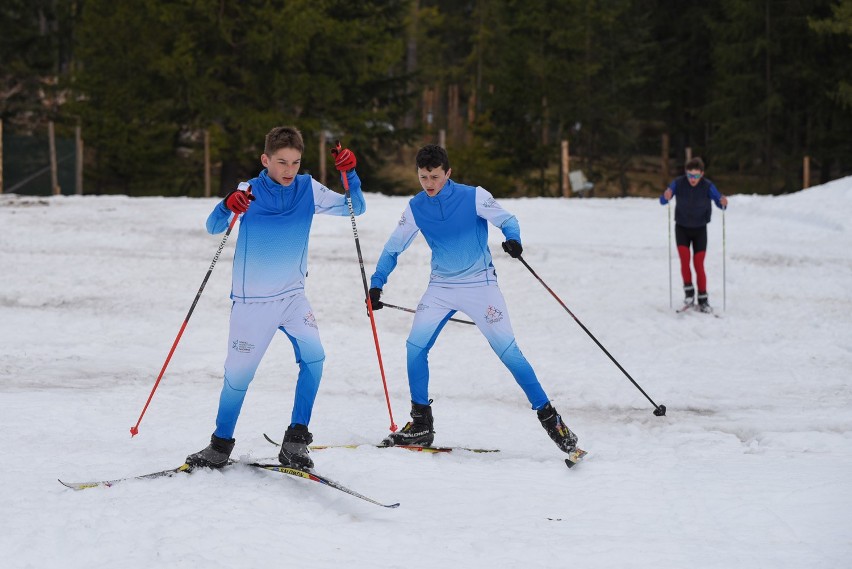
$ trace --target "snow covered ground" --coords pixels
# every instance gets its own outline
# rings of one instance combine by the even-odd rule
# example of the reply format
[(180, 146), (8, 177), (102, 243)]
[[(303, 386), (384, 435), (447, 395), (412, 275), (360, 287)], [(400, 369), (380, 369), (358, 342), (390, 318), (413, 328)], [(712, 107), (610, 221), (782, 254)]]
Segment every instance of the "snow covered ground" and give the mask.
[[(714, 209), (707, 263), (711, 301), (721, 318), (692, 313), (676, 315), (669, 305), (668, 210), (652, 199), (501, 200), (520, 220), (527, 262), (657, 403), (668, 406), (667, 417), (654, 417), (653, 407), (523, 266), (500, 251), (500, 232), (492, 228), (490, 244), (518, 340), (552, 400), (590, 453), (585, 463), (569, 471), (510, 376), (473, 326), (449, 324), (431, 354), (437, 444), (500, 448), (501, 453), (434, 455), (368, 447), (313, 452), (318, 471), (378, 500), (403, 504), (388, 511), (309, 481), (242, 468), (74, 492), (56, 482), (124, 477), (172, 467), (206, 444), (212, 431), (226, 350), (233, 238), (228, 242), (135, 438), (129, 436), (221, 239), (203, 230), (213, 199), (0, 196), (0, 430), (4, 435), (0, 512), (0, 566), (7, 568), (315, 567), (390, 568), (649, 567), (664, 568), (844, 568), (852, 564), (852, 178), (782, 197), (733, 196), (726, 216)], [(312, 236), (308, 290), (328, 355), (311, 428), (317, 444), (377, 443), (390, 426), (349, 218), (316, 217)], [(288, 340), (275, 339), (252, 385), (237, 428), (235, 457), (272, 458), (277, 453), (261, 434), (280, 438), (289, 419), (296, 368)], [(402, 426), (409, 412), (404, 346), (412, 315), (387, 308), (376, 315), (395, 423)], [(357, 222), (368, 275), (406, 200), (368, 194), (368, 212)], [(414, 308), (428, 277), (428, 250), (421, 237), (403, 256), (384, 293), (388, 302)], [(674, 303), (681, 297), (673, 258)]]

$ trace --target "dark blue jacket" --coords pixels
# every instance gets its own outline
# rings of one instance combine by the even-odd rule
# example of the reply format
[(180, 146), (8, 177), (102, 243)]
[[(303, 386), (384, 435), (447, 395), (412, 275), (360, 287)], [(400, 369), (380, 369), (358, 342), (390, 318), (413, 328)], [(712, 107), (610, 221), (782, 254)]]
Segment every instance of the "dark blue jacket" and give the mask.
[[(675, 223), (688, 228), (698, 228), (706, 226), (711, 220), (712, 209), (711, 200), (721, 209), (721, 194), (712, 182), (703, 177), (693, 188), (689, 183), (687, 176), (683, 175), (672, 181), (668, 188), (672, 191), (672, 196), (677, 197), (675, 209)], [(668, 202), (663, 194), (660, 198), (660, 203), (665, 206)]]

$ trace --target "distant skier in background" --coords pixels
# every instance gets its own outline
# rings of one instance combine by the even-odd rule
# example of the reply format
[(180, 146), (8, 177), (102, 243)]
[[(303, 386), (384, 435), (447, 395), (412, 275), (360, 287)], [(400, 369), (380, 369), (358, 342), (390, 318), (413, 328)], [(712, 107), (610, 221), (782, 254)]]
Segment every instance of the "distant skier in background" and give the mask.
[(685, 174), (672, 181), (660, 197), (660, 203), (665, 206), (674, 197), (676, 198), (675, 213), (675, 235), (685, 293), (684, 306), (688, 307), (694, 305), (696, 288), (693, 282), (690, 264), (690, 245), (692, 249), (692, 255), (698, 293), (698, 309), (702, 312), (712, 312), (708, 301), (707, 282), (704, 266), (704, 261), (707, 248), (707, 225), (711, 219), (712, 209), (711, 200), (721, 209), (726, 209), (728, 202), (727, 198), (721, 194), (712, 182), (704, 177), (704, 163), (700, 157), (693, 157), (685, 164)]
[(397, 433), (392, 433), (381, 443), (385, 446), (412, 445), (430, 446), (434, 440), (433, 415), (428, 391), (429, 383), (428, 354), (447, 321), (459, 310), (472, 319), (526, 395), (544, 429), (561, 450), (569, 454), (576, 449), (577, 437), (565, 424), (550, 402), (531, 366), (516, 344), (506, 304), (498, 285), (490, 251), (487, 245), (488, 223), (500, 228), (506, 240), (501, 246), (513, 258), (520, 257), (522, 250), (519, 224), (515, 216), (503, 209), (485, 188), (459, 184), (450, 179), (451, 171), (446, 150), (438, 145), (425, 145), (416, 154), (417, 175), (423, 190), (411, 199), (383, 249), (372, 277), (369, 295), (373, 311), (383, 307), (380, 297), (400, 254), (408, 248), (418, 233), (422, 233), (432, 252), (430, 282), (419, 302), (407, 343), (407, 368), (412, 407), (411, 420)]
[[(350, 212), (344, 196), (330, 190), (307, 174), (299, 175), (304, 144), (301, 133), (294, 127), (275, 127), (267, 134), (261, 162), (265, 168), (258, 176), (227, 195), (208, 216), (206, 227), (210, 234), (226, 231), (232, 216), (242, 215), (233, 264), (230, 327), (227, 355), (215, 429), (208, 447), (187, 457), (189, 465), (218, 468), (226, 465), (235, 444), (234, 430), (250, 383), (275, 333), (280, 329), (292, 343), (299, 369), (290, 423), (285, 433), (279, 456), (282, 465), (302, 469), (314, 467), (307, 448), (313, 439), (308, 426), (322, 374), (325, 355), (311, 306), (305, 295), (308, 243), (313, 216), (317, 214), (348, 216)], [(339, 148), (333, 150), (335, 166), (348, 180), (354, 213), (360, 216), (366, 209), (360, 181), (355, 171), (356, 159), (351, 150)]]

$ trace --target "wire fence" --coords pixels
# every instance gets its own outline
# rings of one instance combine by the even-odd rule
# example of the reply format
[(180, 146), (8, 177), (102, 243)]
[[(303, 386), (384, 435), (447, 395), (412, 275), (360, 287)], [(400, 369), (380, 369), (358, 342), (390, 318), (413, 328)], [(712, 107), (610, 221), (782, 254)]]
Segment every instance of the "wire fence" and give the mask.
[[(51, 195), (55, 192), (52, 187), (49, 142), (48, 133), (37, 133), (33, 135), (25, 135), (10, 133), (4, 128), (2, 139), (2, 153), (3, 193), (14, 193), (24, 195)], [(74, 139), (57, 137), (55, 141), (57, 166), (57, 182), (63, 195), (76, 194), (75, 180), (76, 148)]]

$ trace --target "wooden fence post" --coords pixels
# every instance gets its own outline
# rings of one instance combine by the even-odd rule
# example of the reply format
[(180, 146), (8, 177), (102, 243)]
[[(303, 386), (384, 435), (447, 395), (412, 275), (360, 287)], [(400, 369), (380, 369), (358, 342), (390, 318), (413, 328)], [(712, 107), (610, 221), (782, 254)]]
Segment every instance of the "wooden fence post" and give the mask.
[(318, 141), (319, 143), (319, 180), (322, 185), (327, 186), (327, 176), (326, 153), (326, 137), (325, 130), (320, 130)]
[(561, 141), (561, 155), (562, 175), (561, 184), (563, 197), (567, 198), (571, 196), (570, 180), (569, 176), (570, 170), (569, 141), (567, 138)]
[(3, 141), (2, 143), (3, 137), (3, 122), (0, 118), (0, 194), (2, 194), (4, 190), (3, 181)]
[(58, 183), (58, 175), (56, 151), (55, 138), (55, 129), (53, 121), (49, 121), (48, 126), (49, 150), (51, 181), (51, 186), (53, 195), (57, 195), (61, 194), (61, 189)]
[(210, 134), (209, 129), (204, 129), (203, 143), (204, 147), (203, 151), (204, 153), (204, 197), (211, 197), (211, 175), (210, 168), (211, 164), (210, 155)]
[(810, 187), (810, 161), (809, 156), (805, 155), (803, 161), (803, 189)]
[(76, 154), (75, 159), (75, 192), (78, 196), (83, 194), (83, 170), (84, 160), (83, 158), (84, 148), (81, 131), (81, 125), (79, 122), (75, 127), (75, 150)]
[(669, 165), (670, 143), (669, 133), (663, 133), (662, 138), (661, 161), (662, 184), (664, 188), (669, 182)]

